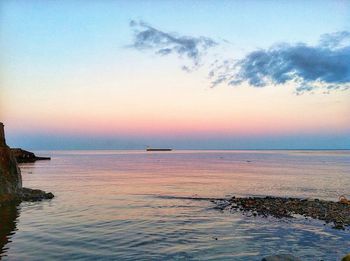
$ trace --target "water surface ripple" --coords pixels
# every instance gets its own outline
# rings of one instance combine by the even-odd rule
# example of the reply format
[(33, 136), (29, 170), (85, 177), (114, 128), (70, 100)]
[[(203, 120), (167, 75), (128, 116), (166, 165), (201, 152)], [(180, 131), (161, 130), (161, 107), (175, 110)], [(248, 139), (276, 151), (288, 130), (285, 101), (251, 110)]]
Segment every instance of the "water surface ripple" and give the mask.
[(0, 208), (0, 258), (4, 260), (208, 260), (260, 260), (264, 256), (274, 253), (291, 253), (305, 260), (338, 260), (350, 250), (350, 231), (335, 230), (319, 221), (299, 219), (288, 220), (277, 220), (272, 218), (246, 217), (238, 213), (232, 214), (216, 210), (211, 202), (206, 200), (190, 200), (191, 197), (221, 198), (231, 196), (264, 195), (306, 197), (335, 200), (342, 194), (349, 195), (350, 179), (350, 151), (184, 151), (162, 152), (126, 151), (44, 151), (36, 154), (52, 156), (52, 160), (20, 165), (25, 186), (52, 191), (56, 196), (53, 200)]

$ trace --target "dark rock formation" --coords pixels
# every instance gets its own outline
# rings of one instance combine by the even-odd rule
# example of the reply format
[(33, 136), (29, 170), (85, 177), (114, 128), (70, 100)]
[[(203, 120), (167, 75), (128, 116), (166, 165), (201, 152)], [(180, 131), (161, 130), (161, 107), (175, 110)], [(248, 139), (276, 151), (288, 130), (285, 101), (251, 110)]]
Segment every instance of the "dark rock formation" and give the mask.
[(10, 148), (6, 144), (4, 130), (4, 125), (0, 122), (0, 206), (10, 203), (15, 202), (28, 201), (35, 201), (53, 197), (53, 194), (38, 190), (34, 190), (22, 188), (22, 180), (21, 173), (16, 160)]
[(350, 254), (349, 254), (345, 256), (344, 256), (341, 261), (350, 261)]
[(34, 162), (38, 160), (49, 160), (52, 158), (48, 157), (39, 157), (34, 154), (34, 153), (24, 150), (20, 148), (11, 148), (11, 150), (16, 159), (17, 163), (29, 163)]
[(46, 193), (47, 192), (37, 189), (22, 188), (19, 194), (19, 199), (23, 201), (40, 201), (44, 199), (51, 199), (55, 196), (50, 192)]
[(323, 220), (327, 223), (333, 223), (333, 228), (338, 229), (345, 229), (346, 227), (350, 227), (350, 204), (316, 199), (283, 198), (281, 197), (268, 197), (262, 198), (256, 197), (240, 198), (232, 197), (231, 199), (225, 200), (212, 200), (221, 210), (228, 209), (232, 211), (240, 211), (251, 216), (261, 216), (263, 217), (272, 216), (276, 218), (291, 218), (296, 214), (315, 219)]
[(296, 257), (289, 254), (277, 254), (279, 255), (274, 255), (266, 257), (263, 258), (262, 261), (301, 261), (300, 259)]
[(19, 169), (15, 158), (11, 152), (10, 148), (6, 144), (4, 132), (4, 125), (0, 122), (0, 202), (4, 201), (8, 201), (13, 199), (15, 195), (17, 195), (22, 187), (22, 181), (20, 169)]

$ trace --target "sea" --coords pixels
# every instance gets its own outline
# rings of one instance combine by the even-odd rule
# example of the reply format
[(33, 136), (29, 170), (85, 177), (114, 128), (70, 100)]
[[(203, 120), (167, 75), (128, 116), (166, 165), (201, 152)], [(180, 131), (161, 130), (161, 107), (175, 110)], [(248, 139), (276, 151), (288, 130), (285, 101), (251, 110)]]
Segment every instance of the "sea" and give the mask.
[(178, 150), (167, 152), (149, 152), (138, 150), (92, 150), (88, 151), (35, 151), (36, 155), (53, 157), (50, 161), (40, 161), (20, 165), (24, 186), (52, 192), (55, 198), (38, 202), (26, 202), (19, 205), (0, 208), (0, 260), (7, 260), (258, 260), (273, 254), (291, 254), (305, 260), (339, 260), (350, 251), (350, 230), (335, 230), (330, 224), (302, 217), (281, 219), (257, 217), (240, 213), (220, 210), (209, 200), (195, 200), (190, 198), (228, 198), (232, 196), (276, 196), (320, 199), (337, 201), (340, 195), (350, 196), (350, 151), (264, 150), (228, 151)]

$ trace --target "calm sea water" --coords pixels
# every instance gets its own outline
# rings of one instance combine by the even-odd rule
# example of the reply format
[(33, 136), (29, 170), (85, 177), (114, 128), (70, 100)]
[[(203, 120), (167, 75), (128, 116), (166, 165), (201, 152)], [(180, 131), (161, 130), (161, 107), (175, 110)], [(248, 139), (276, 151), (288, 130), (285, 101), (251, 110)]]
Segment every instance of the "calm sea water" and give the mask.
[(20, 165), (25, 186), (53, 192), (56, 196), (53, 200), (34, 203), (23, 203), (19, 206), (0, 209), (0, 256), (4, 260), (209, 260), (260, 260), (264, 256), (276, 253), (291, 253), (306, 260), (338, 260), (350, 251), (350, 230), (338, 231), (318, 221), (300, 219), (278, 220), (273, 218), (247, 217), (237, 213), (220, 212), (208, 201), (196, 201), (180, 198), (193, 196), (204, 197), (218, 197), (260, 195), (307, 197), (335, 200), (342, 194), (350, 196), (350, 151), (184, 151), (162, 152), (126, 151), (45, 151), (36, 154), (52, 156), (52, 160)]

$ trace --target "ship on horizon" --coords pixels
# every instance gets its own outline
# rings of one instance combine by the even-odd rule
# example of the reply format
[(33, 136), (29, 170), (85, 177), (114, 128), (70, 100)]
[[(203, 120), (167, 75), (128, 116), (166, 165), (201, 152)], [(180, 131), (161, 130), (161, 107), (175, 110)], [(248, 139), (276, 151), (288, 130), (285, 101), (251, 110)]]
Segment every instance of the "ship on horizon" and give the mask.
[(152, 148), (148, 146), (147, 145), (146, 151), (172, 151), (172, 148)]

